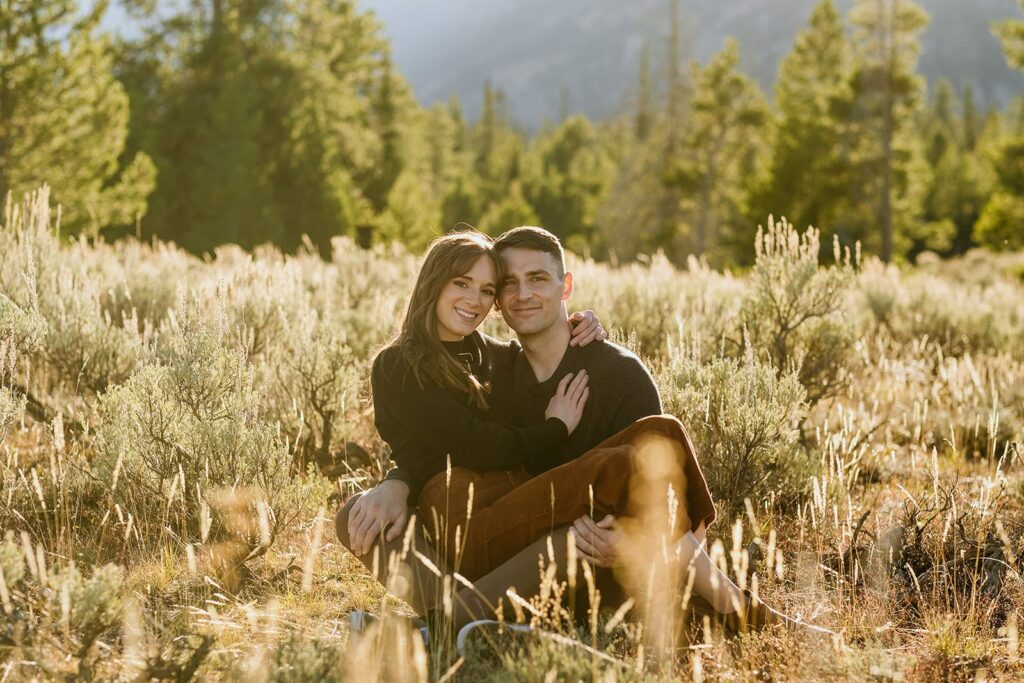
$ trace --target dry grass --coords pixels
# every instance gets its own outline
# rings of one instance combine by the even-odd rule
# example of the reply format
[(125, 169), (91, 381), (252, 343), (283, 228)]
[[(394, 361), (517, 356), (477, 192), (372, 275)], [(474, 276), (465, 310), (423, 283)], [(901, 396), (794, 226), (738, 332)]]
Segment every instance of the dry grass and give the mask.
[[(1024, 675), (1018, 645), (1023, 598), (1024, 299), (1019, 258), (973, 254), (966, 260), (918, 271), (850, 261), (829, 268), (812, 262), (818, 248), (783, 224), (767, 261), (750, 273), (721, 274), (696, 264), (679, 272), (662, 259), (618, 268), (574, 259), (578, 307), (591, 306), (654, 366), (664, 399), (701, 437), (723, 471), (737, 464), (760, 477), (751, 488), (734, 479), (716, 485), (723, 517), (711, 534), (712, 554), (741, 583), (754, 581), (769, 604), (844, 634), (838, 649), (774, 631), (727, 640), (717, 632), (655, 642), (632, 616), (653, 611), (640, 603), (626, 614), (586, 613), (573, 623), (556, 599), (565, 587), (548, 585), (546, 599), (504, 608), (560, 637), (504, 640), (458, 660), (448, 647), (423, 648), (408, 623), (409, 610), (385, 593), (334, 539), (332, 513), (339, 500), (377, 480), (387, 463), (387, 450), (374, 433), (364, 382), (368, 360), (398, 318), (416, 261), (401, 250), (362, 251), (339, 238), (333, 259), (226, 248), (202, 261), (163, 243), (58, 244), (44, 194), (7, 211), (0, 246), (0, 539), (0, 680), (189, 680), (717, 680), (1012, 680)], [(359, 608), (383, 616), (379, 626), (350, 646), (347, 614)], [(810, 327), (771, 314), (773, 306), (813, 306)], [(841, 346), (822, 348), (816, 335), (826, 333)], [(738, 396), (733, 385), (744, 377), (752, 389)]]

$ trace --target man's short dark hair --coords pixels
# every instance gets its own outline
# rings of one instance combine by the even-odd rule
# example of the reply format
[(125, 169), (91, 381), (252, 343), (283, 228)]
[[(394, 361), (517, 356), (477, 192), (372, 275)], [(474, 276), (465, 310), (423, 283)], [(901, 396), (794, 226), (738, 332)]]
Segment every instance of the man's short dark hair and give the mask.
[(552, 255), (558, 264), (560, 269), (559, 275), (564, 275), (566, 270), (563, 247), (557, 236), (544, 228), (533, 226), (520, 226), (507, 231), (496, 239), (493, 245), (494, 250), (500, 254), (503, 250), (511, 248), (520, 248), (543, 252)]

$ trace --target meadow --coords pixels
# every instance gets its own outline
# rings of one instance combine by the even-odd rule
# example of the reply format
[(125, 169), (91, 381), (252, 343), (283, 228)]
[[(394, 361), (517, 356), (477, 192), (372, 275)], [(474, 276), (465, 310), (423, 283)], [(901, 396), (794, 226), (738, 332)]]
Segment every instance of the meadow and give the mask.
[[(570, 256), (576, 287), (570, 309), (594, 309), (614, 338), (642, 355), (658, 383), (666, 409), (691, 428), (720, 516), (709, 534), (713, 557), (745, 586), (755, 580), (769, 604), (842, 633), (842, 647), (811, 647), (796, 635), (771, 631), (727, 639), (715, 632), (653, 648), (632, 615), (595, 612), (573, 622), (557, 602), (561, 586), (514, 611), (561, 637), (511, 642), (460, 659), (441, 643), (425, 649), (409, 627), (407, 608), (390, 599), (334, 537), (333, 513), (343, 499), (377, 481), (389, 466), (388, 451), (374, 431), (366, 380), (372, 355), (395, 329), (413, 279), (418, 258), (401, 247), (360, 248), (347, 238), (334, 238), (329, 260), (311, 243), (293, 253), (225, 246), (200, 259), (166, 242), (59, 240), (58, 213), (44, 190), (6, 208), (0, 233), (0, 681), (35, 680), (545, 680), (1013, 680), (1023, 676), (1018, 625), (1024, 611), (1024, 474), (1024, 255), (974, 251), (950, 261), (922, 256), (916, 266), (898, 266), (820, 244), (815, 230), (768, 219), (758, 235), (756, 264), (743, 272), (719, 272), (694, 259), (681, 271), (660, 254), (618, 266)], [(361, 608), (382, 616), (380, 626), (350, 645), (347, 614)], [(500, 337), (510, 334), (495, 313), (485, 328)]]

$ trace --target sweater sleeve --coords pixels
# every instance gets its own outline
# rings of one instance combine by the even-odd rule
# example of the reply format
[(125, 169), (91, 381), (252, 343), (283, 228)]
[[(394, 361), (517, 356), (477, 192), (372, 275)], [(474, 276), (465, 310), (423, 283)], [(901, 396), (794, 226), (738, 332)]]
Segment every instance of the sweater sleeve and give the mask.
[(617, 364), (614, 373), (615, 386), (620, 387), (622, 394), (612, 419), (612, 433), (617, 433), (644, 417), (663, 414), (663, 410), (658, 390), (653, 379), (646, 368), (639, 359), (632, 355), (623, 357)]
[[(530, 427), (517, 428), (486, 420), (452, 394), (434, 385), (421, 386), (399, 362), (389, 363), (380, 354), (374, 364), (371, 380), (378, 429), (385, 440), (389, 437), (381, 427), (385, 423), (400, 428), (433, 451), (450, 455), (453, 464), (480, 471), (499, 469), (511, 469), (522, 464), (528, 453), (548, 451), (569, 437), (566, 425), (555, 417)], [(405, 466), (397, 457), (398, 466)]]

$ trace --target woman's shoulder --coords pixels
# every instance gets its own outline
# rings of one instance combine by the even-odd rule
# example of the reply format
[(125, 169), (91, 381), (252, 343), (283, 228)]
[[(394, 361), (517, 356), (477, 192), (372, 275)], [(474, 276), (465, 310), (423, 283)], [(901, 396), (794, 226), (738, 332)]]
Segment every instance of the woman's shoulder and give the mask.
[(407, 369), (408, 365), (398, 345), (392, 344), (381, 349), (374, 358), (371, 367), (371, 379), (375, 382), (397, 382)]
[(479, 332), (473, 332), (477, 337), (482, 348), (494, 358), (504, 358), (513, 357), (522, 350), (517, 340), (513, 339), (507, 341), (503, 341)]

